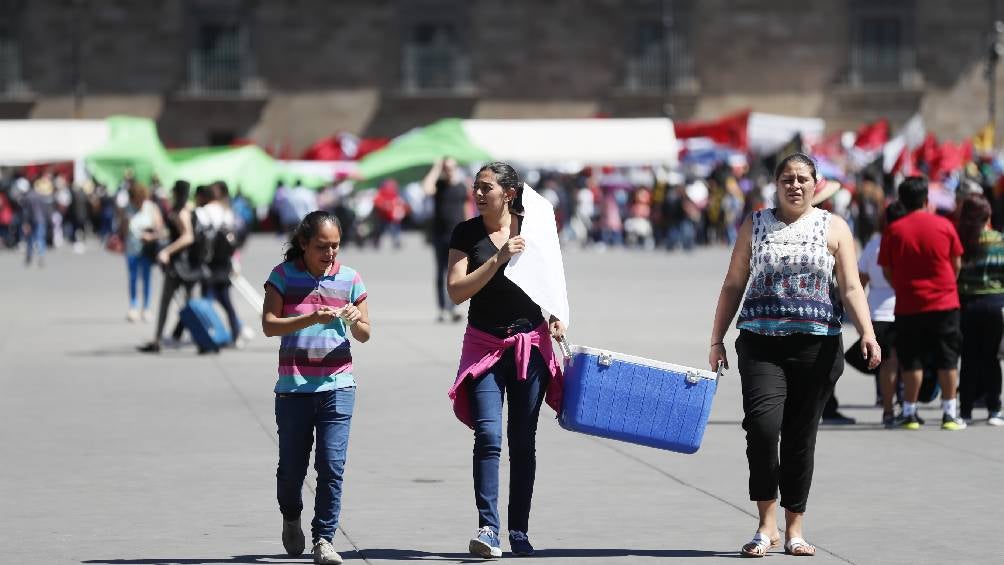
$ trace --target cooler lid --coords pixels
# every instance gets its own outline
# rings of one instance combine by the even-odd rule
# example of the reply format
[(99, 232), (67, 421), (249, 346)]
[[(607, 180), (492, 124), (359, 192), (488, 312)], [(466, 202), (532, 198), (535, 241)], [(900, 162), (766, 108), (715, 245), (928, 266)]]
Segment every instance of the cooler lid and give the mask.
[(643, 366), (656, 368), (672, 372), (715, 381), (720, 376), (721, 370), (717, 373), (711, 371), (699, 369), (621, 353), (579, 345), (572, 345), (570, 349), (573, 354), (580, 353), (587, 355), (595, 356), (601, 360), (614, 360)]

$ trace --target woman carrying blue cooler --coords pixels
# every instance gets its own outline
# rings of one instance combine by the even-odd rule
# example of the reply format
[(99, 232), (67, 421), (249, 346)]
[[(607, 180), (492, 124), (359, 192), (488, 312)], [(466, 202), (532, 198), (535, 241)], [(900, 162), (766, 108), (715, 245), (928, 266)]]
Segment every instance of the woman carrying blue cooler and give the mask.
[(273, 269), (265, 285), (262, 325), (265, 336), (282, 336), (279, 352), (278, 377), (275, 387), (275, 411), (279, 444), (279, 458), (277, 470), (277, 500), (283, 520), (282, 541), (288, 555), (300, 555), (305, 549), (305, 539), (300, 524), (300, 514), (303, 507), (301, 493), (313, 441), (316, 434), (315, 465), (317, 480), (313, 520), (311, 524), (314, 563), (326, 565), (338, 565), (343, 562), (331, 543), (339, 521), (343, 476), (356, 388), (348, 334), (361, 342), (369, 341), (371, 331), (366, 290), (359, 273), (336, 260), (342, 234), (336, 216), (323, 211), (315, 211), (306, 215), (292, 234), (284, 261)]
[(496, 161), (478, 171), (473, 189), (478, 216), (457, 225), (452, 233), (448, 258), (447, 291), (454, 304), (471, 301), (457, 378), (450, 392), (456, 416), (474, 430), (473, 468), (475, 499), (479, 517), (479, 529), (469, 543), (469, 552), (483, 558), (497, 558), (503, 556), (499, 539), (500, 520), (497, 506), (502, 435), (502, 410), (505, 394), (509, 395), (507, 436), (511, 464), (508, 513), (509, 541), (513, 555), (531, 555), (534, 551), (527, 535), (535, 472), (535, 438), (539, 412), (545, 397), (552, 408), (560, 408), (560, 368), (549, 338), (561, 339), (565, 325), (553, 317), (546, 323), (541, 309), (523, 290), (503, 274), (508, 261), (527, 246), (521, 234), (522, 186), (513, 167)]
[(741, 547), (743, 557), (762, 557), (781, 541), (776, 519), (779, 490), (786, 520), (784, 552), (794, 556), (812, 556), (816, 549), (803, 539), (803, 520), (812, 477), (815, 442), (820, 416), (844, 367), (841, 328), (844, 303), (848, 306), (861, 340), (862, 354), (872, 370), (881, 363), (881, 353), (870, 319), (865, 294), (859, 279), (854, 238), (844, 219), (810, 205), (818, 182), (815, 165), (810, 157), (797, 152), (782, 159), (775, 171), (777, 208), (755, 212), (743, 222), (717, 304), (711, 337), (709, 360), (712, 369), (728, 364), (724, 340), (728, 326), (739, 309), (737, 351), (742, 390), (749, 470), (749, 493), (759, 512), (759, 524), (753, 539)]

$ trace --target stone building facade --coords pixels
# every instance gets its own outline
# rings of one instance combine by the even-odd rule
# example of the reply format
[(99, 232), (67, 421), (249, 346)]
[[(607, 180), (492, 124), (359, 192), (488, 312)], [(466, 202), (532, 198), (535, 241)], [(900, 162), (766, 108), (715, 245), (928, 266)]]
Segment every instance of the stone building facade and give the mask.
[(966, 138), (987, 122), (991, 89), (986, 72), (995, 20), (1004, 18), (1003, 0), (832, 0), (816, 2), (785, 0), (0, 0), (0, 118), (98, 118), (121, 113), (157, 119), (160, 135), (169, 146), (221, 144), (242, 138), (298, 152), (313, 140), (340, 130), (363, 135), (391, 136), (442, 117), (620, 117), (669, 115), (676, 119), (711, 119), (739, 109), (825, 118), (830, 131), (856, 127), (865, 121), (887, 116), (895, 127), (919, 111), (930, 130), (945, 138)]

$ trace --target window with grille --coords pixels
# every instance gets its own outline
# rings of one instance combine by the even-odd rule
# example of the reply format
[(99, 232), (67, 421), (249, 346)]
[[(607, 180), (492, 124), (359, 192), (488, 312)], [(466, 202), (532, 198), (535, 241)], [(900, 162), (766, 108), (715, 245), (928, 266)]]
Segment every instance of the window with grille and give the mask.
[(665, 40), (665, 32), (663, 24), (659, 21), (643, 21), (636, 25), (635, 32), (630, 39), (629, 50), (629, 57), (627, 62), (626, 87), (633, 91), (658, 91), (667, 86), (670, 79), (669, 73), (671, 68), (670, 53)]
[(627, 40), (625, 48), (624, 88), (630, 92), (657, 92), (677, 90), (688, 86), (694, 80), (689, 35), (692, 6), (690, 2), (681, 0), (670, 2), (664, 0), (660, 2), (641, 1), (634, 5), (634, 15), (629, 17), (626, 33)]
[(448, 20), (413, 22), (407, 29), (402, 55), (403, 89), (408, 92), (419, 92), (428, 91), (451, 92), (461, 91), (470, 88), (469, 60), (464, 50), (459, 24)]
[(247, 90), (248, 81), (252, 77), (249, 44), (246, 28), (238, 23), (204, 22), (197, 27), (189, 57), (188, 70), (188, 83), (189, 91), (194, 94), (239, 94)]
[(885, 3), (853, 2), (851, 15), (852, 19), (851, 83), (859, 85), (864, 84), (904, 84), (914, 67), (914, 49), (911, 25), (911, 3), (894, 1)]
[(18, 42), (12, 33), (5, 30), (0, 30), (0, 97), (18, 95), (21, 91), (23, 86), (21, 72), (21, 56)]

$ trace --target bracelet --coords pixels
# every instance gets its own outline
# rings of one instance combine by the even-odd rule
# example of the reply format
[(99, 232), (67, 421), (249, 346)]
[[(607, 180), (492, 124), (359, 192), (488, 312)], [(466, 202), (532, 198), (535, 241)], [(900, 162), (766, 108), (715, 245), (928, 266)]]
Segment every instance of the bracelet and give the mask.
[(718, 345), (720, 345), (724, 346), (724, 342), (720, 341), (721, 342), (715, 342), (710, 345), (710, 347), (714, 347)]

